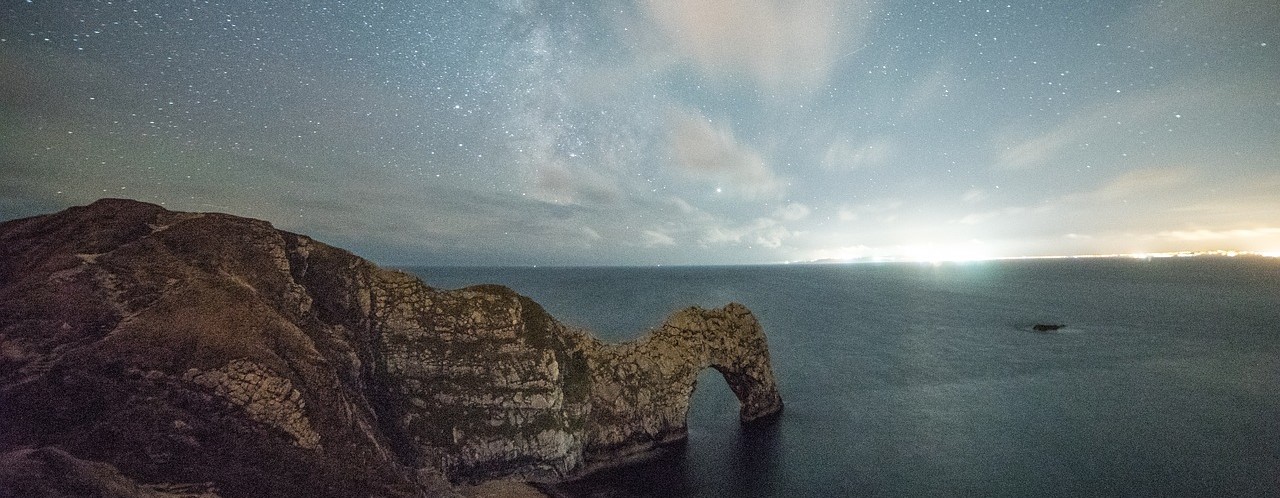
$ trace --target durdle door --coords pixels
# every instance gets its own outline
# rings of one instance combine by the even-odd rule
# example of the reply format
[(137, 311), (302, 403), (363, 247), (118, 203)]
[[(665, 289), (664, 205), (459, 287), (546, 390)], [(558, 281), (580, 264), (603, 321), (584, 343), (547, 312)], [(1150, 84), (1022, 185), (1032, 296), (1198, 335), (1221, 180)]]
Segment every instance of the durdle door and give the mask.
[(440, 291), (403, 272), (382, 269), (348, 252), (255, 220), (222, 214), (174, 212), (135, 200), (105, 199), (91, 205), (0, 224), (0, 495), (273, 496), (452, 496), (461, 484), (502, 478), (554, 483), (641, 457), (659, 445), (686, 437), (686, 415), (699, 371), (717, 369), (740, 400), (743, 423), (767, 420), (782, 410), (763, 331), (748, 309), (735, 303), (719, 309), (686, 308), (637, 341), (609, 345), (558, 322), (533, 301), (499, 285)]

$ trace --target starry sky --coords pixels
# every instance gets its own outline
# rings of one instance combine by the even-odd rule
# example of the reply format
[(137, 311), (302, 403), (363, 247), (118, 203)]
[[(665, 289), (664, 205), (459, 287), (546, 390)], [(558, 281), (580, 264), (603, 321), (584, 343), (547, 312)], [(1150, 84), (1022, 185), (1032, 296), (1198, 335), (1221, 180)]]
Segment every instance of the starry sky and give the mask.
[(217, 211), (263, 219), (386, 264), (485, 265), (741, 264), (832, 259), (944, 259), (1225, 249), (1280, 252), (1280, 5), (1271, 0), (1039, 1), (680, 0), (502, 1), (12, 1), (0, 8), (0, 219), (51, 212), (104, 197), (129, 197), (187, 211)]

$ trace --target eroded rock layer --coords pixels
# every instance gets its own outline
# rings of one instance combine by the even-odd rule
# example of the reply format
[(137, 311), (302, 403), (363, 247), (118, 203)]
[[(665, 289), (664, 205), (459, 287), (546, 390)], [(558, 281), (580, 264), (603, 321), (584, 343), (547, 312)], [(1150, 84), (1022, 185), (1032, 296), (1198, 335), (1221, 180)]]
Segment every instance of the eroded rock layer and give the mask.
[(691, 398), (699, 372), (709, 367), (720, 372), (741, 403), (740, 418), (746, 424), (778, 413), (783, 406), (770, 365), (765, 337), (756, 320), (743, 305), (731, 304), (721, 309), (688, 308), (669, 317), (663, 325), (638, 341), (617, 345), (598, 345), (587, 354), (591, 361), (591, 415), (587, 428), (588, 442), (587, 455), (590, 466), (605, 466), (651, 449), (656, 445), (687, 437), (686, 421)]
[(179, 213), (136, 201), (106, 200), (64, 212), (0, 224), (0, 454), (19, 455), (2, 461), (32, 461), (25, 455), (53, 455), (110, 478), (153, 491), (198, 482), (202, 496), (425, 496), (454, 494), (453, 484), (500, 478), (554, 482), (617, 463), (686, 434), (686, 414), (699, 370), (718, 369), (741, 401), (744, 423), (777, 413), (783, 407), (771, 373), (765, 336), (751, 313), (738, 304), (716, 310), (686, 309), (637, 341), (612, 346), (558, 323), (534, 302), (500, 286), (482, 286), (450, 291), (433, 289), (409, 274), (380, 268), (349, 253), (259, 221), (220, 214)]

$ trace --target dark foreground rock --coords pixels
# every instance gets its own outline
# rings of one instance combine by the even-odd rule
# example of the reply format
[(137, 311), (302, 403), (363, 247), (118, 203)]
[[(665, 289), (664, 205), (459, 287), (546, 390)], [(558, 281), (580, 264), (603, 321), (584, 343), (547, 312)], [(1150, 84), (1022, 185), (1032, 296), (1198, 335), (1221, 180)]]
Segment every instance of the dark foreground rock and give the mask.
[(686, 434), (686, 414), (698, 372), (709, 367), (720, 371), (741, 401), (743, 422), (772, 417), (782, 409), (763, 332), (747, 308), (734, 304), (715, 310), (687, 308), (638, 341), (612, 346), (559, 323), (529, 299), (497, 285), (438, 291), (405, 273), (382, 269), (349, 253), (259, 221), (220, 214), (180, 213), (136, 201), (105, 200), (56, 214), (0, 223), (0, 467), (0, 495), (69, 496), (82, 494), (37, 477), (75, 469), (83, 489), (126, 490), (88, 493), (101, 496), (442, 496), (457, 494), (457, 484), (502, 479), (554, 482), (627, 461)]

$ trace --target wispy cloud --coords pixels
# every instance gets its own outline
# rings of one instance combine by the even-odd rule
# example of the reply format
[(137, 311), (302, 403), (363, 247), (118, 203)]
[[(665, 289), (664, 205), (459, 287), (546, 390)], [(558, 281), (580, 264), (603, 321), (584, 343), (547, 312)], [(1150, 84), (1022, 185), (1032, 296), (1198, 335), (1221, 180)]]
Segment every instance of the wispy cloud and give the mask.
[(896, 142), (885, 136), (874, 136), (859, 145), (853, 145), (849, 140), (838, 140), (829, 145), (823, 156), (822, 165), (826, 170), (839, 170), (858, 169), (878, 165), (886, 161), (897, 148)]
[(1082, 118), (1067, 122), (1056, 128), (1036, 136), (1005, 146), (998, 154), (997, 165), (1003, 168), (1016, 169), (1040, 165), (1057, 156), (1059, 152), (1067, 146), (1080, 143), (1080, 139), (1088, 129), (1087, 120)]
[(1008, 218), (1022, 215), (1034, 210), (1019, 206), (1014, 206), (990, 211), (976, 213), (969, 213), (955, 221), (963, 225), (977, 225), (999, 220), (1007, 220)]
[(864, 220), (870, 217), (876, 221), (891, 222), (897, 218), (897, 212), (905, 205), (902, 201), (895, 199), (888, 199), (875, 202), (858, 205), (841, 205), (837, 208), (838, 218), (842, 221)]
[(539, 166), (532, 172), (533, 178), (531, 193), (535, 199), (545, 202), (562, 205), (589, 204), (600, 204), (613, 202), (619, 198), (621, 194), (617, 185), (610, 179), (588, 169), (582, 168), (572, 168), (561, 163), (550, 161)]
[(1126, 172), (1112, 179), (1093, 192), (1091, 196), (1106, 199), (1121, 199), (1153, 192), (1163, 193), (1165, 197), (1169, 196), (1170, 190), (1188, 183), (1193, 177), (1189, 170), (1182, 168), (1169, 167), (1167, 168), (1149, 168)]
[(1280, 239), (1280, 227), (1258, 227), (1260, 228), (1217, 230), (1205, 229), (1164, 231), (1157, 233), (1155, 237), (1184, 241), (1236, 241), (1265, 238), (1270, 239)]
[(1247, 251), (1270, 253), (1280, 249), (1280, 227), (1259, 225), (1249, 228), (1203, 228), (1151, 231), (1140, 229), (1126, 229), (1098, 231), (1088, 234), (1069, 234), (1066, 243), (1083, 242), (1079, 247), (1088, 248), (1106, 247), (1113, 248), (1109, 253), (1139, 253), (1226, 250)]
[(961, 200), (967, 203), (977, 203), (986, 199), (988, 195), (984, 190), (975, 188), (967, 190), (961, 197)]
[(774, 249), (782, 248), (788, 241), (801, 236), (805, 232), (797, 231), (789, 226), (803, 223), (812, 214), (812, 209), (801, 203), (792, 202), (775, 209), (770, 216), (763, 216), (744, 222), (728, 219), (721, 219), (699, 212), (700, 216), (696, 216), (700, 234), (698, 242), (702, 247), (708, 247), (728, 245), (743, 245)]
[(645, 4), (651, 17), (667, 36), (676, 52), (691, 61), (703, 74), (717, 79), (744, 74), (771, 90), (808, 90), (824, 83), (832, 66), (841, 56), (846, 43), (860, 40), (865, 33), (870, 2), (829, 0), (648, 0)]
[(690, 176), (715, 182), (723, 182), (735, 192), (748, 197), (776, 197), (783, 192), (784, 184), (775, 174), (761, 154), (749, 146), (739, 142), (730, 128), (717, 126), (700, 114), (683, 110), (673, 110), (669, 117), (669, 136), (672, 155), (679, 170)]
[[(1202, 90), (1190, 92), (1181, 87), (1170, 86), (1160, 89), (1129, 94), (1079, 110), (1048, 130), (1029, 136), (1020, 130), (1008, 129), (995, 138), (996, 166), (1005, 169), (1019, 169), (1043, 166), (1063, 157), (1072, 148), (1083, 150), (1124, 135), (1121, 131), (1135, 127), (1154, 127), (1154, 121), (1167, 119), (1212, 102), (1216, 90)], [(1207, 88), (1201, 84), (1192, 88)]]
[(586, 237), (586, 240), (594, 242), (603, 240), (603, 236), (599, 234), (599, 232), (587, 226), (581, 228), (582, 235)]
[(949, 62), (945, 61), (939, 63), (922, 77), (915, 80), (913, 84), (909, 86), (903, 98), (899, 112), (899, 116), (911, 116), (924, 112), (940, 100), (949, 97), (951, 90), (955, 88), (958, 80)]
[(649, 247), (672, 246), (676, 245), (675, 239), (671, 236), (658, 230), (645, 230), (641, 232), (644, 247)]
[(974, 239), (953, 241), (876, 245), (861, 244), (834, 248), (827, 248), (812, 250), (804, 253), (804, 260), (818, 261), (825, 260), (845, 261), (856, 260), (925, 261), (965, 261), (985, 259), (999, 255), (990, 244)]
[(797, 234), (775, 219), (767, 217), (762, 217), (745, 224), (728, 226), (723, 225), (707, 228), (699, 242), (704, 246), (711, 246), (725, 244), (743, 244), (759, 246), (767, 248), (780, 248), (786, 240), (793, 237)]
[(786, 221), (798, 221), (806, 218), (811, 214), (811, 209), (806, 205), (799, 203), (790, 203), (778, 209), (774, 212), (774, 217)]

